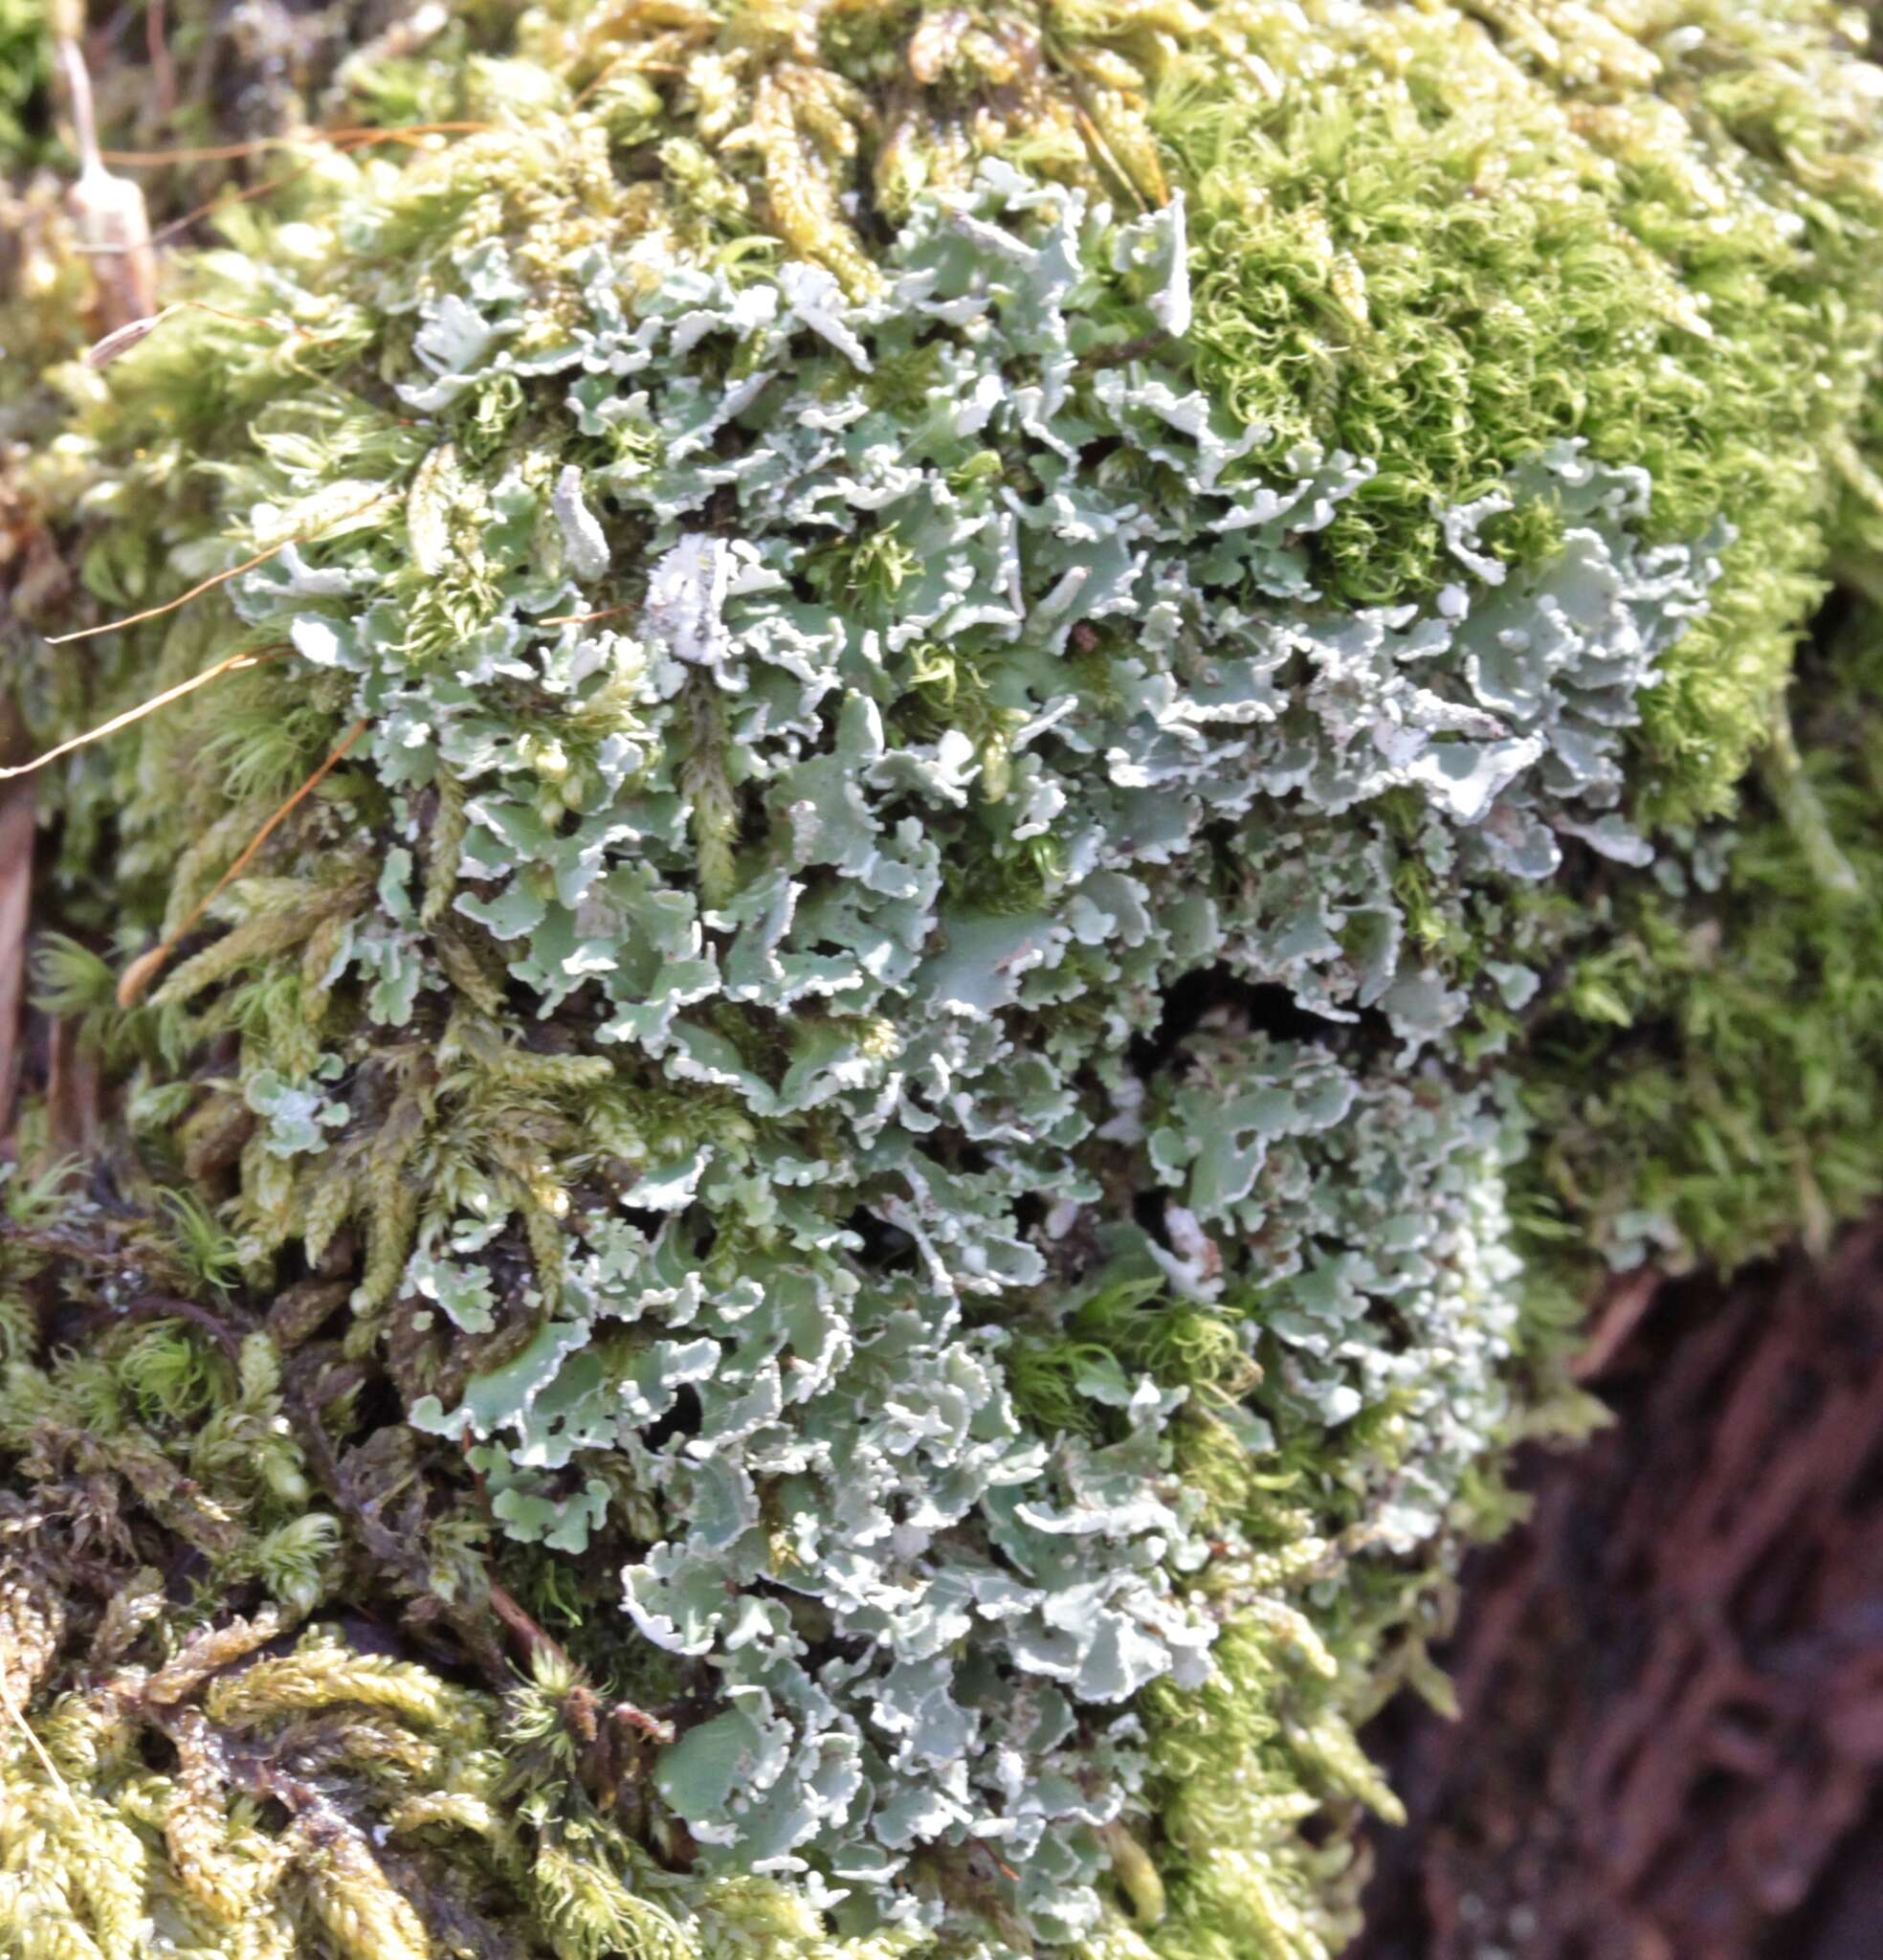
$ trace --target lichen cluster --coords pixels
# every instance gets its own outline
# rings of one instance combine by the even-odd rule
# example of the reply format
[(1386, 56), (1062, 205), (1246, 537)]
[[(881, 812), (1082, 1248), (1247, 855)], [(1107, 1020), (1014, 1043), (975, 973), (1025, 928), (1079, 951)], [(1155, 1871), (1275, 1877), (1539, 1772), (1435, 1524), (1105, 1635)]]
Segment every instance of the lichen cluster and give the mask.
[(1849, 19), (1814, 6), (1220, 4), (745, 7), (644, 0), (528, 14), (509, 55), (385, 56), (347, 73), (351, 99), (453, 126), (386, 144), (309, 138), (293, 177), (167, 270), (167, 310), (51, 371), (12, 426), (59, 433), (8, 458), (6, 491), (79, 574), (36, 568), (6, 656), (31, 735), (43, 746), (181, 690), (51, 770), (38, 995), (64, 1059), (21, 1114), (5, 1257), (0, 1929), (33, 1954), (986, 1956), (1317, 1960), (1351, 1930), (1356, 1818), (1393, 1808), (1353, 1728), (1398, 1683), (1444, 1694), (1424, 1654), (1457, 1542), (1503, 1516), (1498, 1452), (1579, 1413), (1552, 1367), (1587, 1258), (1739, 1254), (1847, 1212), (1877, 1188), (1875, 744), (1863, 703), (1879, 636), (1861, 597), (1783, 713), (1793, 646), (1830, 576), (1883, 588), (1875, 376), (1883, 347), (1883, 91)]

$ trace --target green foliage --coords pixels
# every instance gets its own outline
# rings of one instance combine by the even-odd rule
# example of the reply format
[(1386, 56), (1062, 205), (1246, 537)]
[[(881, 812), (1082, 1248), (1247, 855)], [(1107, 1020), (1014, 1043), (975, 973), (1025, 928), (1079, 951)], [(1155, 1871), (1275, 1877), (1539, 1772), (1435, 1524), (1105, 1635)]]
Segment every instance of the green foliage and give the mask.
[(50, 146), (47, 122), (54, 50), (44, 0), (0, 0), (0, 167), (10, 177), (24, 167), (39, 161)]

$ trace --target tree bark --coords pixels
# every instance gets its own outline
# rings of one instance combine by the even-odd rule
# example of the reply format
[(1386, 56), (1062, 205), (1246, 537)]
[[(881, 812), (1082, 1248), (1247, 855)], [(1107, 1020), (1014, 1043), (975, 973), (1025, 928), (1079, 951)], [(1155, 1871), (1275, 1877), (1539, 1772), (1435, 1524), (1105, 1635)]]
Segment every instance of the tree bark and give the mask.
[(1456, 1724), (1400, 1705), (1370, 1736), (1410, 1813), (1404, 1830), (1377, 1832), (1367, 1930), (1356, 1960), (1855, 1960), (1883, 1949), (1883, 1220), (1851, 1232), (1822, 1265), (1799, 1257), (1724, 1284), (1703, 1279), (1658, 1284), (1592, 1381), (1617, 1420), (1580, 1453), (1533, 1460), (1524, 1479), (1536, 1501), (1531, 1522), (1467, 1569), (1457, 1638), (1441, 1659), (1455, 1679), (1462, 1714)]

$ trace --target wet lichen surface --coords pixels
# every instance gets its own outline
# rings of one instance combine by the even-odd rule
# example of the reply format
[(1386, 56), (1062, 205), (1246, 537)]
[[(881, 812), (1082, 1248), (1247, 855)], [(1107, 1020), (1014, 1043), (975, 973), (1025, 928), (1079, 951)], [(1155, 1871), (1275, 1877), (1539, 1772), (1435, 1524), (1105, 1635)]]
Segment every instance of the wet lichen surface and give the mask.
[[(1588, 1418), (1560, 1366), (1579, 1296), (1602, 1263), (1738, 1258), (1852, 1212), (1878, 1189), (1876, 731), (1883, 87), (1853, 17), (1808, 6), (709, 7), (648, 0), (450, 25), (348, 71), (377, 119), (321, 139), (163, 266), (159, 301), (77, 359), (55, 225), (33, 248), (10, 323), (39, 366), (6, 381), (7, 675), (41, 772), (34, 1017), (7, 1186), (0, 1410), (0, 1936), (27, 1956), (992, 1955), (1311, 1960), (1352, 1932), (1356, 1819), (1395, 1806), (1352, 1729), (1400, 1685), (1445, 1694), (1425, 1654), (1461, 1542), (1503, 1520), (1502, 1451)], [(1785, 703), (1794, 644), (1835, 576), (1844, 590)]]

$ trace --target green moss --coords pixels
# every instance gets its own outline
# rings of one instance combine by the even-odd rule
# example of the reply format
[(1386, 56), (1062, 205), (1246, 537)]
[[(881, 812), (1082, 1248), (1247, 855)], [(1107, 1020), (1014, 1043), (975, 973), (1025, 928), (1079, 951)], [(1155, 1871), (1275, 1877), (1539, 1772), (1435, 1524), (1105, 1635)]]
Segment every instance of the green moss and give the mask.
[(0, 167), (9, 176), (54, 154), (49, 114), (53, 61), (53, 43), (44, 0), (5, 0), (0, 6)]
[[(1480, 495), (1513, 462), (1554, 435), (1578, 434), (1601, 459), (1648, 469), (1659, 535), (1690, 538), (1725, 511), (1738, 531), (1708, 614), (1677, 648), (1645, 707), (1645, 808), (1668, 821), (1717, 811), (1759, 743), (1819, 584), (1834, 485), (1827, 449), (1860, 403), (1883, 334), (1883, 292), (1874, 242), (1883, 212), (1872, 91), (1836, 61), (1843, 25), (1827, 11), (1724, 5), (1650, 10), (1626, 36), (1600, 15), (1510, 6), (1412, 18), (1358, 9), (1232, 7), (1211, 15), (1210, 41), (1231, 52), (1177, 65), (1151, 117), (1194, 201), (1198, 374), (1244, 417), (1271, 429), (1271, 462), (1305, 438), (1378, 460), (1377, 474), (1318, 540), (1317, 564), (1329, 590), (1353, 602), (1390, 603), (1445, 577), (1437, 508)], [(1547, 518), (1507, 519), (1502, 545), (1520, 553), (1548, 537)], [(1252, 115), (1249, 71), (1256, 64), (1290, 80)]]
[(1800, 1232), (1817, 1244), (1883, 1190), (1883, 855), (1875, 815), (1883, 790), (1883, 612), (1857, 601), (1800, 670), (1793, 705), (1807, 806), (1771, 769), (1734, 830), (1696, 840), (1694, 858), (1719, 871), (1672, 891), (1641, 885), (1596, 898), (1590, 949), (1569, 962), (1536, 1036), (1527, 1099), (1541, 1142), (1535, 1196), (1618, 1261), (1643, 1253), (1730, 1267), (1777, 1249)]

